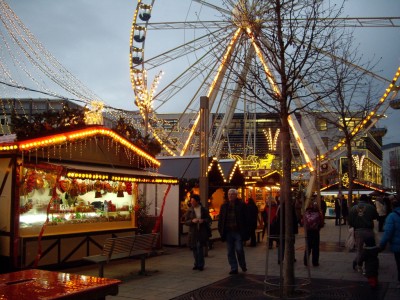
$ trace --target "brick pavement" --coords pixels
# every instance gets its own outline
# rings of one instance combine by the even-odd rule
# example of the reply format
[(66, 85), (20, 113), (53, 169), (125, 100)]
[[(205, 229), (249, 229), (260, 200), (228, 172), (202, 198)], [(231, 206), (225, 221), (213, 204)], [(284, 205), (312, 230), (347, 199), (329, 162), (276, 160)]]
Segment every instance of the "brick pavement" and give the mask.
[[(204, 272), (192, 270), (193, 262), (192, 253), (188, 248), (174, 247), (163, 247), (163, 254), (149, 258), (146, 262), (146, 267), (150, 272), (150, 276), (141, 276), (136, 273), (140, 268), (140, 261), (127, 260), (113, 262), (105, 266), (105, 277), (123, 279), (118, 296), (111, 296), (106, 299), (170, 299), (221, 280), (228, 277), (229, 267), (226, 256), (225, 244), (217, 240), (212, 250), (209, 251)], [(295, 264), (295, 278), (326, 279), (366, 282), (366, 278), (352, 269), (352, 264), (355, 254), (347, 252), (344, 247), (344, 241), (347, 235), (347, 226), (335, 226), (333, 219), (328, 219), (325, 226), (321, 232), (321, 243), (320, 266), (307, 268), (303, 264), (304, 244), (304, 233), (301, 227), (297, 236), (295, 245), (297, 262)], [(265, 239), (255, 247), (245, 247), (248, 270), (246, 274), (238, 274), (243, 277), (247, 274), (276, 276), (280, 276), (280, 267), (277, 263), (277, 252), (276, 248), (269, 250), (266, 246)], [(393, 254), (387, 250), (379, 255), (380, 261), (380, 268), (379, 281), (389, 283), (385, 298), (389, 300), (400, 299), (400, 290), (397, 286), (397, 274)], [(91, 265), (64, 270), (66, 272), (97, 276), (97, 266)], [(382, 233), (376, 233), (378, 241)]]

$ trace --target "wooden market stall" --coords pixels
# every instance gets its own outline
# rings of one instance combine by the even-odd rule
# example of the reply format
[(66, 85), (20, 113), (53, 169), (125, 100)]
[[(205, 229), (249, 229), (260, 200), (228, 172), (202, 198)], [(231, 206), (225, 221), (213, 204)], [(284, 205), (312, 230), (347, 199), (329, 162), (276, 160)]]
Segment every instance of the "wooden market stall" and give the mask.
[[(323, 196), (327, 205), (327, 209), (326, 216), (331, 217), (335, 217), (335, 199), (341, 194), (348, 200), (348, 189), (346, 185), (340, 186), (338, 181), (332, 184), (321, 188), (321, 196)], [(383, 195), (385, 192), (384, 188), (376, 186), (370, 183), (368, 184), (354, 179), (353, 184), (352, 194), (353, 202), (358, 200), (361, 195), (365, 194), (366, 195), (372, 196), (376, 193)]]
[[(190, 199), (190, 194), (200, 194), (199, 186), (200, 166), (200, 160), (199, 156), (184, 156), (180, 157), (158, 157), (161, 164), (159, 171), (164, 174), (170, 175), (179, 179), (179, 195), (176, 202), (171, 201), (167, 203), (166, 209), (171, 213), (179, 212), (179, 218), (175, 220), (171, 218), (167, 221), (170, 226), (175, 226), (180, 235), (176, 245), (182, 246), (186, 244), (186, 239), (188, 230), (187, 226), (183, 226), (182, 221), (185, 213), (188, 208), (188, 203)], [(219, 209), (222, 204), (225, 200), (227, 190), (232, 187), (239, 188), (244, 186), (244, 176), (238, 164), (235, 160), (229, 159), (219, 161), (215, 158), (209, 158), (207, 175), (208, 181), (208, 199), (202, 199), (202, 203), (209, 208), (210, 214), (215, 221), (218, 219)], [(216, 230), (213, 230), (213, 238), (218, 236)], [(218, 222), (213, 222), (213, 229), (216, 229)]]
[(159, 161), (152, 156), (111, 130), (100, 126), (91, 126), (83, 129), (65, 132), (17, 142), (0, 143), (0, 255), (2, 272), (22, 268), (46, 266), (61, 266), (78, 262), (82, 257), (99, 253), (105, 238), (135, 234), (138, 226), (138, 218), (150, 214), (157, 216), (158, 222), (153, 230), (162, 231), (162, 215), (154, 215), (152, 210), (156, 202), (160, 205), (168, 198), (176, 198), (178, 179), (158, 173)]

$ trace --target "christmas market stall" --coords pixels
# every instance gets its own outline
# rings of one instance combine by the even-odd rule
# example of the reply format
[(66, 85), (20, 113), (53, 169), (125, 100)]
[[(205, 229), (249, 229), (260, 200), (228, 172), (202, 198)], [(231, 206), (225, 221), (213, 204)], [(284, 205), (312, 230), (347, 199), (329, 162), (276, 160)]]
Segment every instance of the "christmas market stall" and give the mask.
[[(161, 239), (164, 243), (163, 231), (172, 230), (163, 226), (163, 210), (165, 203), (178, 197), (178, 182), (177, 178), (157, 173), (160, 163), (157, 159), (112, 130), (99, 126), (90, 126), (82, 129), (17, 141), (0, 142), (0, 238), (1, 272), (24, 268), (48, 266), (58, 267), (79, 262), (82, 257), (99, 253), (105, 239), (111, 237), (131, 235), (146, 231), (161, 232)], [(154, 217), (152, 228), (145, 229), (145, 221), (150, 214)]]
[[(321, 188), (321, 196), (323, 196), (327, 205), (327, 211), (326, 215), (329, 217), (335, 217), (335, 200), (341, 193), (347, 200), (348, 196), (348, 182), (344, 181), (340, 186), (339, 181), (327, 186)], [(353, 201), (357, 201), (360, 195), (366, 195), (373, 196), (377, 194), (384, 195), (385, 191), (383, 187), (376, 186), (370, 183), (365, 183), (354, 179), (353, 184), (352, 195)]]
[[(179, 179), (179, 195), (175, 201), (170, 201), (166, 203), (166, 208), (170, 214), (180, 214), (178, 219), (169, 218), (168, 222), (172, 222), (168, 226), (174, 226), (179, 234), (175, 237), (176, 241), (176, 245), (182, 246), (186, 244), (188, 228), (182, 224), (183, 218), (187, 209), (191, 194), (196, 194), (200, 195), (199, 183), (200, 171), (200, 160), (199, 156), (184, 156), (180, 157), (158, 157), (161, 164), (159, 171), (164, 174), (175, 177)], [(215, 158), (209, 158), (207, 174), (208, 182), (208, 199), (202, 199), (202, 204), (208, 206), (212, 219), (217, 221), (220, 207), (225, 200), (225, 193), (230, 187), (235, 188), (239, 188), (244, 186), (244, 177), (238, 163), (234, 160), (230, 159), (219, 161)], [(218, 238), (219, 236), (214, 229), (212, 238)], [(212, 228), (216, 229), (218, 222), (213, 222)]]

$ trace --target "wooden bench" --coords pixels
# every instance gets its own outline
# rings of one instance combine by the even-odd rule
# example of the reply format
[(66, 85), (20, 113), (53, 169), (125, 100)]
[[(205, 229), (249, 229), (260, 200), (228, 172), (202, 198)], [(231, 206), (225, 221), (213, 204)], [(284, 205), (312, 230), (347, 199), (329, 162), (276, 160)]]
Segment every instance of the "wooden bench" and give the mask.
[(157, 244), (159, 236), (159, 233), (153, 233), (149, 234), (146, 234), (129, 236), (112, 238), (108, 238), (105, 242), (101, 254), (83, 257), (84, 260), (99, 264), (99, 277), (103, 277), (104, 273), (104, 265), (113, 260), (115, 260), (127, 258), (140, 257), (141, 261), (141, 268), (138, 274), (146, 275), (145, 264), (145, 260), (154, 250)]

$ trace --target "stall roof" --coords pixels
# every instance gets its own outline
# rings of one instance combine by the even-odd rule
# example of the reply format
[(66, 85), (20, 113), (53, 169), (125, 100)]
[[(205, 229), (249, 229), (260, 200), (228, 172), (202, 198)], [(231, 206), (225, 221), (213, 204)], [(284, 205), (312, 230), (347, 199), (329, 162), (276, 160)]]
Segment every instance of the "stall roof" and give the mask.
[(273, 171), (262, 176), (261, 177), (262, 180), (264, 184), (269, 185), (279, 185), (280, 183), (281, 177), (282, 177), (279, 171), (273, 170), (275, 171)]
[(229, 177), (230, 174), (235, 171), (235, 168), (239, 168), (239, 165), (236, 160), (230, 159), (220, 159), (222, 160), (218, 160), (218, 162), (221, 167), (225, 178)]
[[(354, 180), (353, 182), (354, 184), (352, 192), (355, 195), (367, 194), (368, 195), (374, 192), (385, 192), (383, 189), (373, 186)], [(339, 183), (337, 182), (321, 189), (321, 195), (325, 196), (330, 195), (338, 195), (339, 193)], [(345, 195), (348, 194), (348, 190), (345, 188), (341, 188), (341, 193)]]
[(14, 142), (0, 143), (0, 154), (20, 153), (25, 154), (25, 158), (31, 158), (35, 160), (63, 160), (67, 160), (84, 163), (105, 164), (119, 166), (131, 166), (139, 169), (150, 168), (156, 169), (160, 165), (159, 161), (152, 156), (112, 130), (101, 126), (90, 126), (83, 129), (73, 130), (32, 139)]
[[(198, 179), (200, 176), (200, 160), (199, 156), (182, 156), (180, 157), (157, 157), (161, 164), (159, 171), (161, 173), (170, 175), (182, 179)], [(208, 167), (212, 170), (214, 170), (212, 173), (218, 177), (214, 177), (213, 183), (220, 182), (225, 182), (236, 185), (240, 185), (244, 184), (244, 176), (239, 165), (235, 160), (229, 159), (218, 160), (215, 158), (209, 158), (209, 163)], [(215, 171), (215, 167), (217, 165), (218, 172)]]
[(200, 160), (198, 156), (182, 156), (178, 157), (156, 157), (160, 162), (159, 172), (182, 179), (186, 179), (199, 178), (200, 174)]

